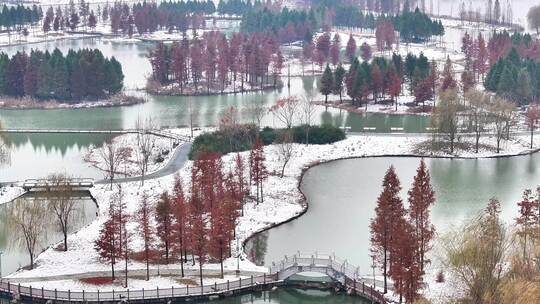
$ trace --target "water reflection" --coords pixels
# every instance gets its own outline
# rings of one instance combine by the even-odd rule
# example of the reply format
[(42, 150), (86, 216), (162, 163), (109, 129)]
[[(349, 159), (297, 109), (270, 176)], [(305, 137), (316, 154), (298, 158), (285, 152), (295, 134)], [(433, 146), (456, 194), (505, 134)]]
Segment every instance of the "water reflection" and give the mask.
[(112, 135), (104, 134), (51, 134), (11, 133), (6, 135), (4, 140), (9, 148), (11, 156), (11, 162), (0, 170), (0, 180), (4, 182), (21, 180), (31, 178), (43, 178), (54, 172), (64, 172), (70, 174), (75, 174), (82, 177), (94, 178), (98, 179), (103, 177), (103, 173), (84, 161), (84, 156), (87, 152), (89, 147), (94, 146), (100, 146), (106, 141), (112, 138)]
[[(53, 212), (47, 208), (48, 202), (64, 195), (59, 193), (35, 193), (28, 193), (16, 200), (6, 204), (0, 205), (0, 252), (5, 252), (2, 256), (2, 267), (3, 275), (9, 274), (21, 267), (27, 266), (30, 261), (26, 245), (21, 237), (21, 229), (16, 223), (14, 214), (19, 214), (23, 211), (43, 212), (46, 220), (35, 227), (40, 232), (40, 236), (37, 242), (36, 255), (44, 249), (62, 239), (62, 233), (60, 232), (56, 223), (56, 218)], [(71, 225), (69, 232), (76, 231), (88, 224), (96, 217), (97, 207), (90, 197), (87, 191), (70, 193), (69, 199), (74, 200), (75, 204), (74, 212), (70, 216), (70, 221)]]

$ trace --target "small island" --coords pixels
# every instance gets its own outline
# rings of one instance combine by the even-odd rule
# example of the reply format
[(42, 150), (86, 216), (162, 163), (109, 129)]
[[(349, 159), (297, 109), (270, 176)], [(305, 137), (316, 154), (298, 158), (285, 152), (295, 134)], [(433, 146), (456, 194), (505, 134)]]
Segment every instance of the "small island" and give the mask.
[(0, 53), (0, 94), (2, 98), (1, 107), (8, 108), (43, 108), (104, 106), (121, 105), (139, 103), (142, 99), (121, 94), (124, 76), (121, 64), (113, 57), (105, 58), (99, 49), (91, 49), (69, 50), (65, 56), (57, 47), (52, 53), (48, 51), (32, 50), (29, 54), (23, 51), (17, 53), (10, 57), (4, 53)]

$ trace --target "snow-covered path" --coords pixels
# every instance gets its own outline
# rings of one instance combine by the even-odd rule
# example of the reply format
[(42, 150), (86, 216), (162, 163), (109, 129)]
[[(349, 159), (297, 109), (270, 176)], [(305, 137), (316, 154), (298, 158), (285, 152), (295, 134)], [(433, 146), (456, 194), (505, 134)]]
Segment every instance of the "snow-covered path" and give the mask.
[[(188, 155), (191, 149), (191, 142), (185, 142), (187, 143), (180, 144), (175, 150), (173, 155), (166, 165), (160, 169), (156, 171), (145, 176), (143, 180), (147, 180), (159, 178), (172, 174), (180, 170), (188, 160)], [(114, 179), (112, 183), (123, 183), (141, 181), (143, 176), (135, 176), (133, 177)], [(106, 184), (110, 183), (110, 180), (105, 180), (96, 181), (95, 184)]]

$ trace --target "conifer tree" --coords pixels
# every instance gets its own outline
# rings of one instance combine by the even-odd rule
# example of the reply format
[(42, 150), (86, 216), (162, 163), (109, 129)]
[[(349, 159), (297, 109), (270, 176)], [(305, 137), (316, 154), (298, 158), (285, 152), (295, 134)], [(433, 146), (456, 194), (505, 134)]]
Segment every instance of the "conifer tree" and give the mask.
[(388, 291), (387, 282), (388, 272), (390, 264), (393, 258), (397, 258), (391, 254), (394, 239), (399, 232), (398, 220), (404, 216), (405, 212), (399, 193), (401, 189), (400, 182), (396, 174), (393, 166), (391, 166), (386, 173), (383, 180), (383, 189), (377, 200), (377, 206), (375, 210), (375, 216), (371, 221), (370, 227), (371, 231), (371, 250), (377, 261), (384, 277), (384, 293)]
[(331, 94), (334, 83), (333, 75), (332, 71), (329, 66), (330, 65), (327, 65), (324, 71), (320, 81), (320, 85), (319, 89), (320, 93), (324, 95), (325, 97), (325, 103), (327, 103), (328, 99), (328, 95)]

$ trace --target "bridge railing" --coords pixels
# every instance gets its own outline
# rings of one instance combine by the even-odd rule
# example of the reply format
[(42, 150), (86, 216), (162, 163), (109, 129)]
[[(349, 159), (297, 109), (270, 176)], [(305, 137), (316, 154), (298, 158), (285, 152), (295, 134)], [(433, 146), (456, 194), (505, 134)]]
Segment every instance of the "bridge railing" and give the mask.
[(15, 285), (4, 281), (0, 281), (0, 291), (15, 295), (37, 299), (68, 301), (84, 302), (85, 301), (102, 301), (133, 300), (179, 298), (193, 296), (220, 294), (225, 292), (248, 288), (263, 284), (274, 283), (277, 279), (277, 275), (264, 275), (240, 278), (219, 283), (207, 284), (202, 286), (193, 286), (162, 288), (134, 290), (90, 291), (53, 290), (40, 288), (33, 288), (30, 286)]

